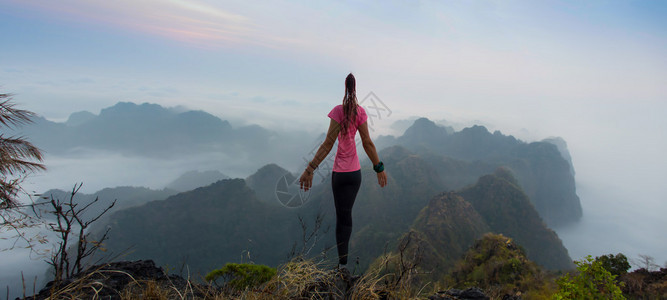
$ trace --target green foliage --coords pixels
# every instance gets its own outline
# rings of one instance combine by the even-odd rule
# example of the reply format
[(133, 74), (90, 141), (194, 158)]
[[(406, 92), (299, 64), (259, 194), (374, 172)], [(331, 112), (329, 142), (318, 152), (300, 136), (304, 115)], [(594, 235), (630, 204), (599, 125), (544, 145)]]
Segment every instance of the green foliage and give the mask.
[(556, 280), (559, 290), (553, 297), (553, 299), (625, 299), (622, 294), (621, 290), (616, 283), (616, 275), (614, 275), (604, 268), (602, 261), (593, 259), (589, 254), (585, 259), (573, 262), (577, 265), (578, 275), (567, 274)]
[(204, 277), (208, 281), (215, 281), (220, 278), (224, 278), (225, 284), (227, 284), (231, 287), (238, 290), (243, 290), (249, 287), (256, 287), (268, 281), (277, 274), (276, 269), (264, 265), (246, 264), (228, 263), (220, 269), (213, 270)]
[(614, 255), (610, 254), (601, 256), (594, 259), (600, 262), (603, 268), (610, 272), (612, 275), (619, 276), (625, 274), (631, 267), (625, 255), (621, 253)]

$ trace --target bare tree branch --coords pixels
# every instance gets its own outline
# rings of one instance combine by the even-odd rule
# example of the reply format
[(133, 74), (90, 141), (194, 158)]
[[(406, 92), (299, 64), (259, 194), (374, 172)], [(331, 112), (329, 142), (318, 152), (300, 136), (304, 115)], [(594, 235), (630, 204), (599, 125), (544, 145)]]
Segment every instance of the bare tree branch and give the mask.
[[(313, 228), (309, 229), (307, 223), (302, 216), (298, 216), (299, 223), (301, 227), (301, 242), (300, 249), (297, 249), (298, 243), (295, 241), (289, 254), (289, 258), (300, 257), (307, 257), (325, 234), (329, 231), (329, 227), (323, 230), (322, 226), (324, 222), (324, 215), (320, 210), (315, 217)], [(325, 253), (335, 246), (330, 246), (324, 248), (323, 253)]]
[[(95, 254), (96, 251), (102, 249), (102, 244), (108, 237), (109, 229), (102, 235), (98, 241), (90, 241), (91, 232), (87, 232), (90, 225), (96, 221), (103, 215), (109, 211), (115, 204), (115, 200), (98, 214), (88, 219), (84, 219), (83, 216), (86, 210), (99, 201), (99, 197), (79, 207), (80, 203), (75, 202), (75, 196), (81, 188), (83, 184), (75, 184), (67, 201), (62, 201), (51, 196), (51, 205), (54, 210), (50, 212), (56, 216), (56, 223), (49, 224), (52, 231), (58, 234), (59, 241), (55, 246), (54, 252), (49, 261), (47, 261), (53, 268), (56, 282), (60, 281), (66, 278), (70, 278), (84, 269), (85, 265), (85, 259)], [(74, 257), (70, 257), (70, 243), (76, 243), (76, 252)]]

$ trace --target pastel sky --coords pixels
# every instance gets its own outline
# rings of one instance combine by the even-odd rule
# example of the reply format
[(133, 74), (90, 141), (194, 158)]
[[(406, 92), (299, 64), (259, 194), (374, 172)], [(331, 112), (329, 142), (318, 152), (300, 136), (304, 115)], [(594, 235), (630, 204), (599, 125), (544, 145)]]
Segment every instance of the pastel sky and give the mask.
[[(1, 0), (0, 5), (0, 91), (13, 93), (16, 103), (52, 120), (65, 120), (71, 112), (86, 110), (94, 113), (119, 101), (147, 102), (206, 110), (235, 124), (254, 123), (274, 128), (325, 130), (327, 112), (342, 99), (344, 77), (351, 71), (356, 75), (359, 96), (373, 91), (394, 113), (386, 123), (419, 116), (468, 125), (477, 122), (528, 141), (559, 135), (568, 142), (581, 188), (605, 186), (614, 196), (608, 199), (581, 199), (585, 210), (603, 205), (615, 208), (632, 206), (631, 212), (648, 220), (647, 228), (667, 228), (663, 217), (666, 212), (667, 138), (667, 1), (322, 1), (103, 0)], [(650, 254), (667, 253), (667, 243), (645, 250)], [(649, 239), (665, 240), (664, 231), (650, 231)]]

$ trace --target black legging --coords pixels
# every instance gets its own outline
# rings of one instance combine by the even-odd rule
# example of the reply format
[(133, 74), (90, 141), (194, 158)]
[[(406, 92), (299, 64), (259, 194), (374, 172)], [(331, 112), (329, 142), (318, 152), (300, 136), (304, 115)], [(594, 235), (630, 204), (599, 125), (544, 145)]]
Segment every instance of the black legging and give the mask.
[(352, 208), (354, 204), (356, 196), (361, 184), (361, 170), (350, 172), (332, 172), (332, 186), (336, 212), (336, 239), (339, 258), (339, 264), (346, 265), (348, 258), (348, 245), (352, 230)]

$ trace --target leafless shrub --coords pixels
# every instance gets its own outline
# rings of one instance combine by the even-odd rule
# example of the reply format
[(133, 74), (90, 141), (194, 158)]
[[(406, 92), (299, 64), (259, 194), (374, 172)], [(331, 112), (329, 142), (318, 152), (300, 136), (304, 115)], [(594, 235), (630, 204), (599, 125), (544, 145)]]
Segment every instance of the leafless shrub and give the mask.
[[(322, 212), (318, 212), (315, 218), (312, 229), (308, 227), (307, 223), (302, 216), (298, 216), (298, 218), (301, 229), (302, 236), (300, 241), (295, 241), (289, 253), (288, 258), (292, 259), (296, 258), (299, 259), (303, 259), (309, 256), (314, 248), (318, 245), (322, 238), (329, 230), (328, 226), (323, 229), (324, 215)], [(322, 260), (326, 259), (326, 253), (330, 250), (334, 248), (334, 246), (327, 246), (322, 252)]]
[(643, 254), (639, 254), (637, 259), (632, 259), (632, 263), (641, 268), (645, 269), (650, 272), (654, 271), (661, 267), (655, 263), (655, 259), (651, 256)]
[[(98, 240), (91, 240), (91, 233), (86, 231), (90, 225), (96, 221), (116, 204), (115, 200), (100, 213), (86, 220), (82, 217), (86, 210), (99, 201), (98, 197), (86, 204), (80, 203), (75, 203), (74, 199), (82, 184), (75, 184), (71, 192), (68, 200), (63, 201), (50, 195), (50, 203), (53, 210), (49, 212), (56, 216), (55, 223), (49, 223), (48, 225), (51, 231), (57, 234), (59, 240), (54, 247), (55, 248), (48, 263), (53, 267), (55, 281), (57, 282), (65, 278), (70, 278), (74, 275), (82, 271), (85, 266), (84, 261), (86, 258), (91, 256), (98, 250), (103, 249), (102, 244), (108, 237), (109, 228)], [(76, 252), (70, 257), (69, 249), (73, 242), (76, 246)]]

